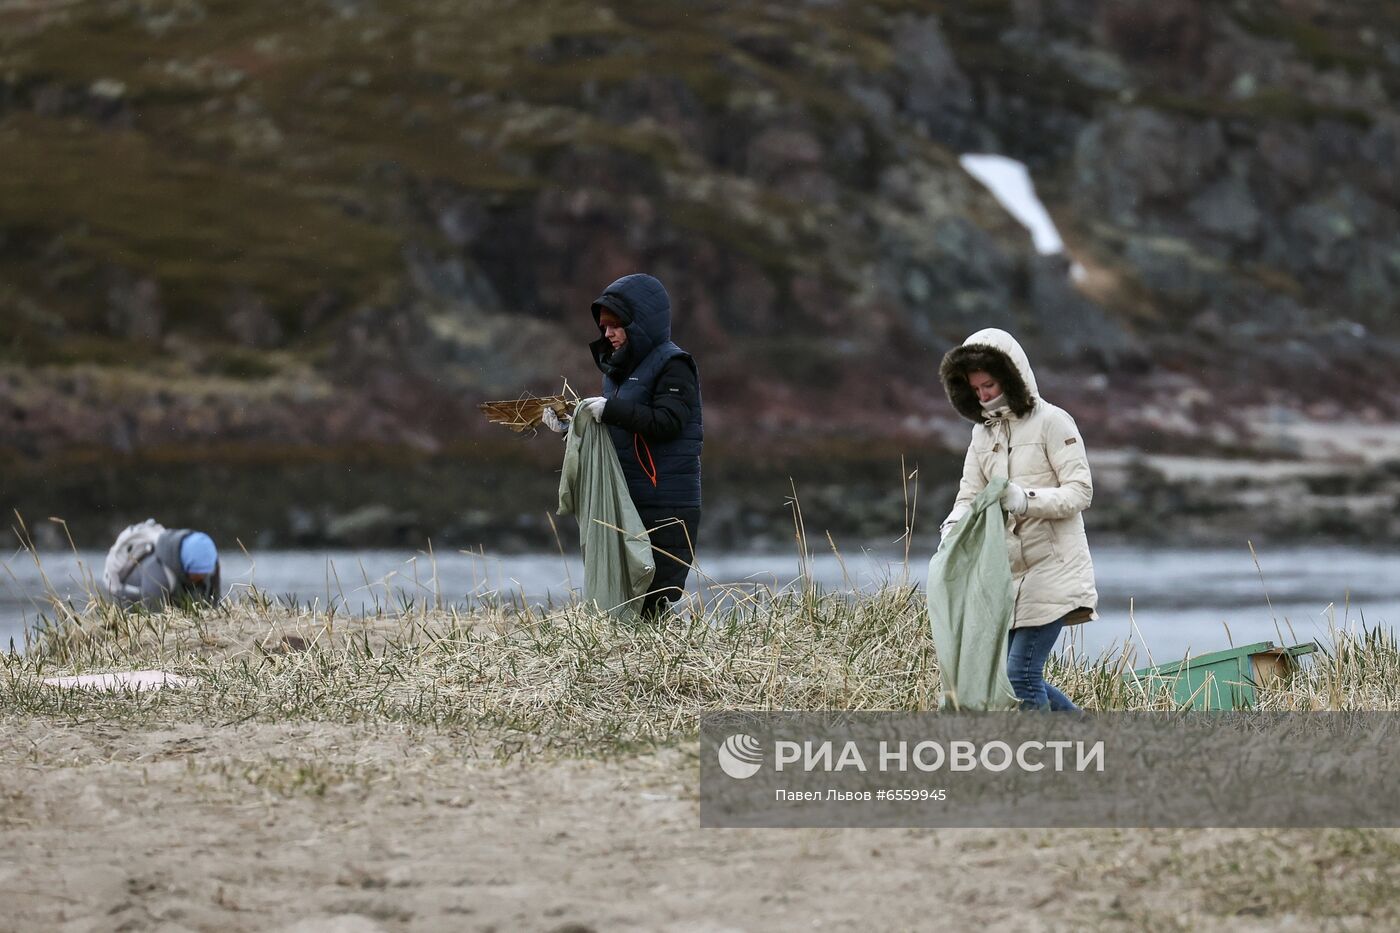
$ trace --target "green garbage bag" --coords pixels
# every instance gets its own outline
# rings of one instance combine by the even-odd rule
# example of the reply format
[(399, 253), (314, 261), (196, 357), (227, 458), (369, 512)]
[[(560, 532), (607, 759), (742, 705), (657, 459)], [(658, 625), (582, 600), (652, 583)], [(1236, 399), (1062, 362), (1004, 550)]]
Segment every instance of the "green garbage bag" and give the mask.
[(631, 499), (612, 442), (605, 427), (576, 409), (569, 432), (559, 489), (558, 515), (575, 515), (579, 525), (580, 545), (584, 566), (584, 598), (621, 621), (635, 621), (654, 574), (651, 544), (647, 531)]
[(1014, 611), (1014, 593), (1005, 537), (1004, 517), (999, 501), (1008, 480), (995, 477), (973, 502), (967, 515), (951, 528), (930, 563), (927, 587), (928, 612), (943, 685), (940, 707), (970, 710), (1011, 710), (1020, 706), (1006, 673), (1008, 641)]

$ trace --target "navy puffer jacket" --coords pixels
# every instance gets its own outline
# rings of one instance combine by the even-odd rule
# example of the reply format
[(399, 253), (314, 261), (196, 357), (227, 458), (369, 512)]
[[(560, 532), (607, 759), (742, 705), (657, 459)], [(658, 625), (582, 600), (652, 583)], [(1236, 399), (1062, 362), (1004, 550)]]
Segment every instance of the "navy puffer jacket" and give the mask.
[(691, 356), (671, 341), (671, 307), (668, 294), (660, 281), (646, 273), (621, 277), (606, 288), (591, 307), (596, 324), (603, 308), (612, 311), (623, 324), (629, 340), (616, 353), (603, 336), (589, 346), (603, 375), (603, 394), (608, 400), (602, 421), (607, 425), (634, 503), (641, 510), (700, 508), (701, 502), (701, 458), (703, 443), (703, 422), (698, 370)]

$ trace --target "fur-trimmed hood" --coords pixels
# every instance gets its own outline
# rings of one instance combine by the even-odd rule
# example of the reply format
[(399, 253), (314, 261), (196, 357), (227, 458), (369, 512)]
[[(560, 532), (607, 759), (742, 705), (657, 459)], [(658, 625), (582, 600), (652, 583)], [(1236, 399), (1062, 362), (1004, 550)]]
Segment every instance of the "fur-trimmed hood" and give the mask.
[(1036, 380), (1024, 350), (1010, 333), (996, 328), (988, 328), (975, 333), (944, 356), (940, 366), (940, 377), (950, 402), (960, 415), (977, 424), (985, 421), (985, 415), (976, 393), (968, 383), (967, 377), (970, 372), (985, 371), (1000, 383), (1008, 406), (1016, 417), (1024, 417), (1034, 409), (1039, 398)]

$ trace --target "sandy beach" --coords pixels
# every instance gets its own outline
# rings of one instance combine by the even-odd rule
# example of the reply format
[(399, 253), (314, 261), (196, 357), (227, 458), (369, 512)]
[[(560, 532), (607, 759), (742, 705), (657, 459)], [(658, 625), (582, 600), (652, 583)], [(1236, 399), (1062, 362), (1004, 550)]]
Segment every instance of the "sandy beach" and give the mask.
[(7, 717), (3, 726), (0, 882), (11, 896), (0, 927), (9, 930), (411, 931), (416, 930), (664, 931), (982, 929), (1376, 929), (1400, 923), (1400, 832), (1290, 831), (701, 830), (698, 826), (696, 750), (692, 743), (610, 762), (568, 759), (502, 765), (492, 749), (452, 735), (311, 723), (206, 725), (130, 730), (97, 723), (58, 723)]
[[(360, 621), (251, 605), (192, 614), (75, 616), (27, 655), (0, 657), (0, 885), (9, 895), (0, 930), (323, 931), (716, 931), (918, 929), (1369, 930), (1400, 927), (1400, 830), (752, 830), (700, 828), (697, 717), (706, 710), (744, 708), (927, 709), (938, 678), (920, 603), (892, 589), (862, 602), (778, 600), (739, 623), (653, 631), (624, 628), (578, 610), (465, 619), (441, 612)], [(1270, 708), (1393, 708), (1394, 643), (1379, 638), (1339, 665), (1262, 695)], [(1060, 667), (1056, 676), (1077, 701), (1098, 709), (1160, 707), (1170, 698), (1125, 693), (1088, 667)], [(43, 685), (44, 678), (124, 670), (176, 672), (189, 686), (108, 693)]]

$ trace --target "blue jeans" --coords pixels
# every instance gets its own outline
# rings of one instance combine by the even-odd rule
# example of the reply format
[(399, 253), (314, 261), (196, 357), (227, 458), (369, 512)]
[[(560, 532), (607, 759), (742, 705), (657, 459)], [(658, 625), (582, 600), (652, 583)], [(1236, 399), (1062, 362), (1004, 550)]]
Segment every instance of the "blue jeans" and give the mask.
[(1041, 710), (1048, 707), (1051, 711), (1078, 711), (1078, 707), (1056, 688), (1043, 680), (1043, 671), (1048, 657), (1064, 625), (1064, 620), (1060, 619), (1048, 624), (1034, 627), (1012, 629), (1009, 638), (1008, 663), (1008, 676), (1023, 709)]

